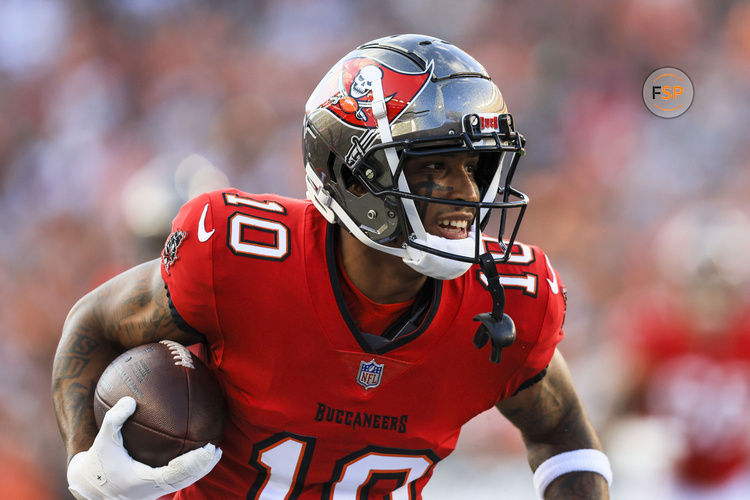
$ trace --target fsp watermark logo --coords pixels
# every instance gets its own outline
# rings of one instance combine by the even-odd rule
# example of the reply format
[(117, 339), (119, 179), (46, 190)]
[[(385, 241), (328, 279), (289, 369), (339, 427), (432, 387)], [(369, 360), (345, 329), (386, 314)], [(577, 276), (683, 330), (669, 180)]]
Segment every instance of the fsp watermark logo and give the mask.
[(677, 68), (665, 67), (656, 70), (650, 74), (644, 83), (643, 90), (643, 98), (647, 108), (654, 114), (663, 118), (673, 118), (681, 115), (687, 111), (693, 101), (693, 86), (688, 76)]

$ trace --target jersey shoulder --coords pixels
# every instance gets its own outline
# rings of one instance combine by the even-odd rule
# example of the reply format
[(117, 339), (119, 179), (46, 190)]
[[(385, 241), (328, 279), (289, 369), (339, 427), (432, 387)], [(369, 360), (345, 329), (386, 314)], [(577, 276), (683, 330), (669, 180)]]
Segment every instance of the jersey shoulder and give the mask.
[[(505, 313), (511, 317), (516, 328), (516, 338), (513, 344), (503, 351), (503, 363), (513, 367), (513, 374), (506, 385), (501, 397), (509, 397), (526, 381), (538, 375), (549, 363), (557, 345), (564, 337), (563, 326), (566, 308), (566, 291), (559, 275), (544, 252), (540, 247), (516, 241), (511, 249), (510, 258), (496, 267), (505, 295)], [(472, 301), (480, 301), (484, 304), (488, 302), (487, 278), (478, 266), (473, 266), (470, 271), (474, 276), (467, 276), (467, 287), (471, 292)], [(502, 255), (502, 249), (495, 239), (486, 238), (483, 243), (486, 251), (490, 251), (499, 259)]]
[[(497, 265), (497, 270), (506, 295), (506, 307), (526, 315), (542, 314), (550, 307), (560, 308), (564, 311), (567, 298), (567, 290), (559, 274), (552, 265), (550, 259), (539, 246), (516, 241), (512, 247), (507, 261)], [(491, 252), (496, 258), (500, 258), (503, 254), (502, 248), (495, 239), (483, 237), (484, 250)], [(487, 280), (480, 268), (476, 265), (473, 269), (482, 285), (486, 288)]]
[(272, 194), (256, 194), (243, 192), (236, 189), (226, 189), (201, 194), (185, 203), (172, 222), (172, 231), (162, 252), (161, 265), (162, 276), (176, 310), (189, 325), (210, 337), (210, 333), (219, 330), (217, 304), (225, 301), (236, 284), (241, 281), (250, 287), (252, 280), (263, 280), (266, 275), (275, 271), (274, 264), (284, 263), (286, 271), (296, 264), (300, 266), (303, 259), (297, 258), (301, 252), (299, 235), (305, 231), (306, 221), (314, 224), (317, 219), (304, 216), (311, 205), (309, 201), (294, 199)]
[(547, 335), (554, 337), (562, 331), (567, 303), (567, 290), (559, 274), (552, 265), (550, 259), (539, 246), (518, 242), (513, 246), (509, 260), (497, 266), (506, 293), (506, 312), (514, 318), (518, 318), (517, 323), (528, 323), (539, 330), (541, 336)]
[(230, 188), (201, 194), (185, 203), (178, 213), (173, 222), (173, 227), (191, 222), (194, 226), (203, 218), (206, 223), (201, 225), (209, 226), (214, 219), (221, 224), (224, 218), (238, 212), (242, 212), (265, 217), (269, 219), (304, 213), (311, 205), (310, 201), (291, 198), (271, 193), (264, 193), (260, 194), (244, 192), (234, 188)]

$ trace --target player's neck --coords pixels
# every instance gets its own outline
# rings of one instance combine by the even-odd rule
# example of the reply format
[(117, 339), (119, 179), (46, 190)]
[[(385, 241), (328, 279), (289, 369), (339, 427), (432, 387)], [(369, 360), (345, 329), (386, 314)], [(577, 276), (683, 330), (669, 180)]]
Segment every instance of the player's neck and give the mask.
[(339, 229), (339, 236), (337, 241), (340, 246), (342, 262), (348, 276), (357, 289), (370, 299), (381, 304), (401, 302), (408, 300), (416, 296), (427, 280), (425, 276), (418, 273), (409, 267), (399, 258), (371, 248), (365, 245), (343, 229)]

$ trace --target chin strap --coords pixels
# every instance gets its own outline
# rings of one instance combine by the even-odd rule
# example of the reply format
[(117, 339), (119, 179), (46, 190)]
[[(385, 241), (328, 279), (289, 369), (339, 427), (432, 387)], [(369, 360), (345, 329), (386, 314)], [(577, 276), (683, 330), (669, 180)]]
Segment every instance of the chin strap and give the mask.
[(493, 307), (491, 312), (478, 314), (472, 319), (481, 323), (476, 332), (473, 341), (476, 348), (481, 349), (491, 340), (491, 347), (490, 360), (494, 363), (499, 363), (501, 359), (502, 349), (509, 346), (516, 340), (516, 330), (513, 320), (509, 315), (504, 313), (505, 301), (504, 290), (499, 277), (496, 264), (490, 252), (480, 255), (480, 267), (487, 279), (487, 287), (493, 299)]

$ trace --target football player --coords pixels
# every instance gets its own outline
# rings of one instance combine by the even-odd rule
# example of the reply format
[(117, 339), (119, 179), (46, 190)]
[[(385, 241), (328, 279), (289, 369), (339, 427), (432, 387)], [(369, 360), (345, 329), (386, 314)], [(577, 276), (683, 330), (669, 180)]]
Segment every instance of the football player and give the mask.
[[(668, 473), (660, 477), (664, 490), (658, 497), (665, 499), (721, 499), (746, 498), (750, 489), (750, 335), (750, 270), (747, 257), (750, 247), (750, 218), (744, 206), (725, 201), (695, 202), (671, 215), (658, 225), (652, 245), (652, 260), (640, 263), (653, 279), (644, 287), (639, 287), (615, 301), (609, 321), (623, 365), (623, 378), (614, 433), (620, 433), (630, 425), (646, 422), (659, 430), (664, 439), (661, 449), (667, 450), (663, 464)], [(622, 419), (622, 409), (626, 410), (627, 420)]]
[[(454, 45), (428, 36), (400, 35), (368, 42), (348, 54), (329, 71), (307, 101), (303, 135), (308, 201), (230, 189), (203, 194), (185, 204), (177, 215), (160, 258), (126, 271), (82, 298), (68, 315), (54, 363), (53, 397), (69, 461), (69, 488), (77, 498), (153, 498), (179, 490), (175, 498), (321, 499), (419, 498), (437, 463), (452, 453), (464, 422), (494, 406), (522, 432), (539, 496), (546, 498), (607, 498), (611, 470), (556, 346), (562, 338), (566, 290), (542, 249), (514, 241), (528, 198), (510, 185), (524, 145), (499, 90), (479, 63)], [(122, 444), (119, 428), (134, 410), (134, 399), (125, 397), (108, 412), (98, 434), (92, 412), (93, 391), (101, 371), (122, 350), (164, 338), (187, 344), (203, 343), (225, 393), (230, 415), (220, 449), (210, 445), (184, 454), (166, 466), (154, 469), (133, 461)]]

